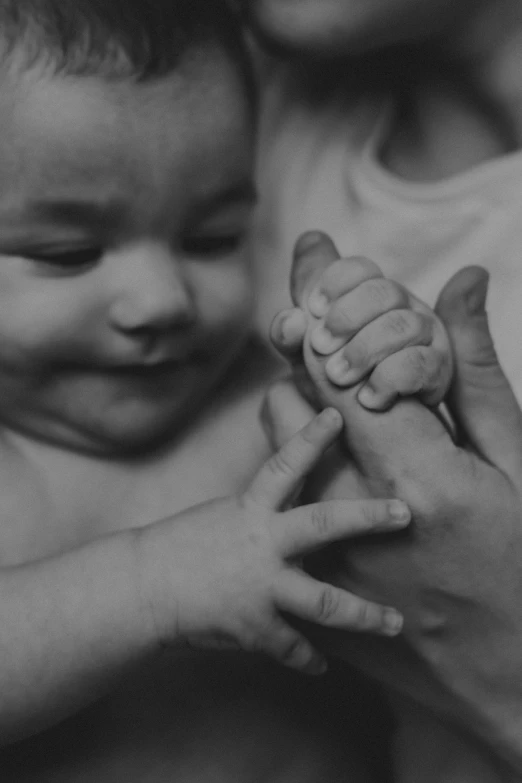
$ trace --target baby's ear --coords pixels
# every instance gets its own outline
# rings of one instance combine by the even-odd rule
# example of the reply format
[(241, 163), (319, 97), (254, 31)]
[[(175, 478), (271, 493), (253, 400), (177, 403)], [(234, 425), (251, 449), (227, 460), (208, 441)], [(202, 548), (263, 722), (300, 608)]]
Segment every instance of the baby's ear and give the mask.
[(339, 259), (340, 255), (332, 239), (325, 233), (318, 231), (308, 231), (297, 240), (294, 250), (290, 282), (290, 291), (294, 305), (307, 309), (305, 300), (324, 271), (332, 262)]

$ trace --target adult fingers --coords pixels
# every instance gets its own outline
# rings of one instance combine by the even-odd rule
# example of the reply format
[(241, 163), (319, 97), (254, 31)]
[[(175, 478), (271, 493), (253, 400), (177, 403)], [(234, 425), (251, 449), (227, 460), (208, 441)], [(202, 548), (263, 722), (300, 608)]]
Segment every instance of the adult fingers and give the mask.
[(488, 283), (488, 273), (480, 267), (468, 267), (461, 270), (448, 282), (439, 297), (436, 310), (448, 329), (453, 346), (455, 359), (455, 373), (449, 400), (449, 406), (460, 430), (470, 445), (482, 456), (510, 475), (519, 479), (522, 469), (522, 414), (512, 389), (499, 363), (490, 331), (485, 307)]
[(278, 509), (293, 494), (304, 478), (319, 460), (322, 455), (338, 436), (342, 427), (342, 419), (335, 409), (327, 408), (288, 441), (262, 466), (245, 494), (252, 500), (269, 508)]
[(412, 517), (408, 508), (401, 500), (387, 500), (343, 500), (323, 502), (300, 507), (286, 512), (277, 519), (278, 526), (275, 532), (284, 556), (301, 555), (309, 551), (320, 548), (335, 541), (353, 536), (375, 532), (387, 532), (405, 527)]
[(333, 262), (339, 259), (340, 255), (330, 237), (320, 231), (311, 231), (302, 235), (296, 243), (294, 251), (290, 282), (290, 289), (293, 302), (298, 308), (303, 304), (307, 293), (310, 293), (323, 271)]
[(340, 588), (320, 582), (299, 572), (288, 569), (278, 580), (274, 588), (274, 600), (279, 608), (302, 619), (326, 626), (361, 632), (373, 632), (389, 636), (396, 636), (402, 630), (403, 622), (402, 615), (393, 608), (383, 606), (356, 596)]

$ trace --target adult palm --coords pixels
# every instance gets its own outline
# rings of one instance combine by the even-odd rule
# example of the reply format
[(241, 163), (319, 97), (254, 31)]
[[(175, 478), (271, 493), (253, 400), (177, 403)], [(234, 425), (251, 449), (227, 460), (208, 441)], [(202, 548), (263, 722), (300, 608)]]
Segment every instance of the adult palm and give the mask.
[[(386, 413), (367, 412), (356, 400), (357, 389), (338, 390), (329, 383), (324, 372), (324, 359), (313, 352), (308, 339), (314, 321), (308, 312), (303, 361), (321, 404), (337, 406), (345, 420), (343, 455), (335, 454), (307, 488), (317, 497), (396, 496), (404, 499), (412, 509), (414, 522), (407, 533), (342, 547), (330, 565), (333, 580), (362, 595), (397, 606), (407, 618), (402, 640), (390, 641), (344, 634), (331, 635), (327, 642), (331, 650), (445, 717), (469, 728), (516, 771), (522, 773), (522, 414), (510, 386), (499, 365), (490, 336), (485, 309), (487, 274), (472, 266), (454, 276), (440, 296), (437, 308), (450, 333), (455, 353), (455, 377), (448, 404), (457, 432), (452, 436), (442, 418), (413, 399), (402, 400)], [(306, 296), (319, 272), (339, 255), (328, 237), (306, 237), (297, 247), (292, 278), (293, 301), (305, 308)], [(269, 395), (267, 408), (274, 441), (283, 440), (311, 414), (308, 405), (289, 386), (278, 386)]]

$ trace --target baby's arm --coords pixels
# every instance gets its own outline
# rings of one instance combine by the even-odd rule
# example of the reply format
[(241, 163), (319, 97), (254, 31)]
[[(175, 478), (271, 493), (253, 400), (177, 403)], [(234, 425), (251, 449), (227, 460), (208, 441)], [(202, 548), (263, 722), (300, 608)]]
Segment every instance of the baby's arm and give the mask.
[[(364, 407), (375, 410), (386, 410), (399, 397), (416, 395), (427, 405), (434, 406), (442, 402), (450, 386), (453, 366), (451, 346), (444, 325), (431, 309), (400, 285), (383, 277), (380, 267), (366, 258), (354, 257), (336, 260), (323, 272), (308, 299), (309, 312), (317, 319), (317, 325), (311, 337), (311, 345), (317, 353), (330, 356), (324, 368), (330, 381), (338, 386), (349, 387), (359, 384), (358, 399)], [(300, 349), (306, 322), (298, 310), (283, 313), (275, 320), (272, 334), (277, 348), (287, 354)]]
[(394, 635), (400, 631), (401, 619), (397, 612), (356, 597), (343, 590), (314, 580), (301, 570), (298, 563), (304, 554), (341, 538), (373, 531), (399, 529), (409, 522), (409, 512), (401, 501), (334, 501), (280, 512), (305, 476), (338, 435), (342, 425), (339, 413), (330, 409), (322, 413), (263, 466), (244, 494), (205, 503), (150, 526), (113, 535), (53, 558), (0, 570), (0, 740), (6, 742), (42, 730), (97, 698), (144, 656), (183, 642), (209, 647), (231, 646), (269, 654), (282, 663), (310, 673), (321, 673), (325, 661), (287, 621), (286, 614), (331, 626)]

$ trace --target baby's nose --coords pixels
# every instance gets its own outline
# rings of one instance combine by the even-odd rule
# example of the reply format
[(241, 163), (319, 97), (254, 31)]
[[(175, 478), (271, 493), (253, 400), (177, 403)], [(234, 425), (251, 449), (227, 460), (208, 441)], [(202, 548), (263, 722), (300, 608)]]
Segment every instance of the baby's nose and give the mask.
[(166, 328), (187, 325), (193, 321), (195, 316), (194, 299), (185, 269), (172, 253), (164, 250), (155, 249), (145, 253), (136, 254), (131, 258), (127, 258), (124, 264), (111, 311), (112, 323), (119, 329), (125, 331)]

